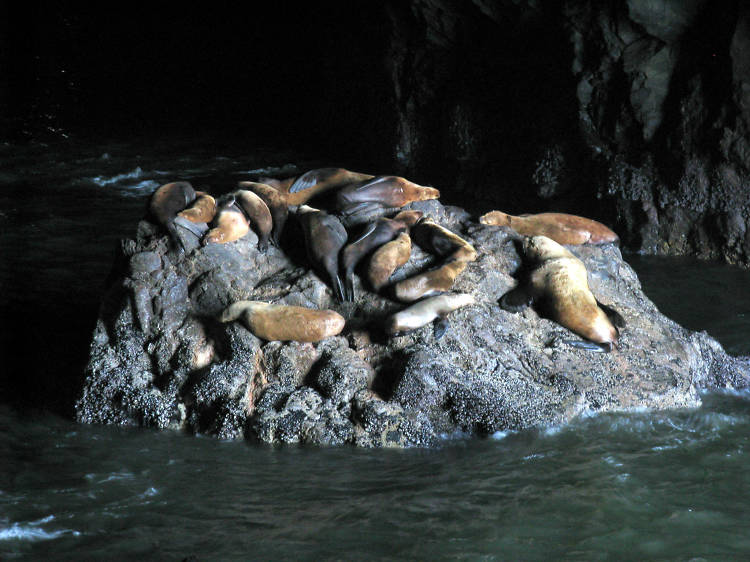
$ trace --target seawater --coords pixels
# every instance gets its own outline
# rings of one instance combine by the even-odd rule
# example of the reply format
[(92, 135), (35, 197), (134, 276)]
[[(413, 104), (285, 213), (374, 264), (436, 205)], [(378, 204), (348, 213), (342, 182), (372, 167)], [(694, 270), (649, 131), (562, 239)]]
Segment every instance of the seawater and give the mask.
[[(706, 393), (701, 409), (600, 415), (546, 430), (503, 433), (484, 439), (448, 438), (438, 449), (358, 450), (352, 448), (270, 447), (144, 429), (80, 426), (59, 415), (74, 398), (100, 293), (118, 238), (132, 236), (149, 194), (161, 183), (180, 178), (226, 191), (242, 175), (283, 173), (312, 163), (273, 149), (242, 151), (185, 142), (142, 145), (135, 143), (70, 143), (52, 146), (0, 146), (0, 300), (4, 357), (20, 357), (22, 365), (2, 374), (4, 387), (0, 414), (0, 559), (237, 559), (472, 559), (740, 559), (750, 553), (747, 508), (750, 498), (748, 439), (750, 432), (750, 396), (743, 393)], [(748, 271), (691, 260), (626, 256), (639, 274), (645, 290), (663, 312), (689, 328), (708, 330), (733, 354), (750, 354)]]

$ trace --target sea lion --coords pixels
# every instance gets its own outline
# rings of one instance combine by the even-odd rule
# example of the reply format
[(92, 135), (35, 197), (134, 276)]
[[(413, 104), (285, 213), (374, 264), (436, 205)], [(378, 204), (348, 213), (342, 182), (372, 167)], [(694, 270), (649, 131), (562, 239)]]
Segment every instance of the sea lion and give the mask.
[(425, 296), (430, 296), (450, 290), (453, 286), (457, 277), (466, 269), (468, 262), (460, 260), (449, 260), (449, 261), (434, 269), (416, 275), (396, 283), (393, 287), (394, 296), (399, 300), (405, 302), (413, 302)]
[(392, 212), (411, 202), (438, 199), (441, 193), (435, 188), (419, 185), (397, 176), (380, 176), (354, 183), (339, 190), (336, 194), (336, 208), (350, 224), (367, 221)]
[(423, 216), (423, 212), (416, 210), (403, 210), (396, 214), (393, 218), (392, 216), (393, 220), (398, 220), (405, 223), (409, 227), (414, 226)]
[[(475, 303), (474, 295), (463, 293), (436, 296), (425, 299), (391, 316), (386, 320), (385, 331), (389, 334), (394, 334), (419, 328), (437, 319), (443, 319), (449, 313), (459, 308)], [(443, 322), (438, 322), (435, 327), (435, 339), (440, 339), (448, 326)]]
[(468, 242), (453, 232), (437, 223), (429, 217), (422, 217), (410, 231), (413, 240), (422, 248), (436, 255), (443, 257), (448, 257), (455, 260), (468, 262), (476, 260), (477, 254), (476, 249)]
[(288, 341), (315, 342), (340, 333), (345, 325), (345, 319), (333, 310), (318, 310), (296, 306), (271, 304), (259, 301), (249, 301), (245, 300), (236, 302), (224, 310), (218, 319), (222, 322), (228, 322), (241, 319), (248, 329), (257, 337), (269, 341)]
[(619, 243), (619, 238), (617, 234), (603, 224), (588, 218), (562, 213), (525, 214), (520, 216), (514, 216), (498, 211), (491, 211), (478, 219), (481, 224), (497, 226), (506, 226), (525, 236), (543, 235), (561, 244), (577, 245), (582, 244), (592, 244)]
[(185, 251), (184, 245), (177, 232), (174, 220), (180, 211), (182, 211), (196, 199), (196, 193), (192, 186), (189, 182), (179, 181), (165, 184), (156, 189), (150, 197), (148, 211), (153, 218), (166, 229), (176, 248), (181, 252)]
[(202, 191), (196, 191), (196, 199), (190, 207), (179, 212), (177, 215), (195, 223), (210, 223), (216, 213), (216, 200), (209, 194)]
[(288, 178), (284, 180), (277, 180), (270, 178), (261, 178), (259, 181), (270, 185), (285, 194), (289, 205), (304, 205), (316, 196), (336, 189), (352, 183), (364, 181), (375, 177), (371, 175), (352, 171), (341, 168), (321, 168), (308, 171), (297, 177)]
[(368, 280), (375, 291), (378, 291), (388, 283), (388, 281), (397, 268), (402, 266), (408, 262), (411, 252), (411, 238), (407, 232), (402, 232), (396, 238), (377, 249), (371, 257), (368, 269)]
[(348, 301), (354, 301), (354, 287), (353, 283), (354, 269), (359, 261), (373, 250), (392, 240), (401, 233), (407, 230), (407, 225), (399, 220), (384, 218), (380, 218), (369, 225), (357, 240), (349, 244), (343, 249), (341, 259), (343, 268), (345, 272), (345, 293)]
[(336, 298), (342, 302), (346, 300), (346, 295), (343, 284), (339, 275), (339, 263), (338, 259), (339, 253), (347, 241), (347, 231), (336, 217), (325, 212), (302, 204), (297, 211), (297, 216), (304, 232), (307, 254), (314, 267), (325, 272), (329, 278)]
[(265, 202), (269, 209), (272, 217), (273, 226), (271, 235), (271, 239), (278, 248), (280, 241), (280, 237), (287, 220), (289, 210), (286, 195), (280, 191), (266, 184), (255, 182), (241, 181), (237, 183), (240, 188), (249, 190), (256, 194)]
[(219, 201), (217, 208), (217, 212), (211, 224), (212, 228), (204, 237), (202, 242), (204, 246), (210, 243), (229, 243), (245, 236), (250, 231), (250, 227), (246, 214), (235, 204), (233, 197), (228, 200)]
[[(618, 330), (601, 307), (589, 288), (587, 280), (587, 272), (584, 264), (568, 250), (550, 238), (543, 236), (533, 236), (525, 239), (523, 243), (523, 253), (530, 267), (527, 278), (522, 280), (517, 287), (503, 296), (500, 303), (505, 310), (516, 312), (533, 303), (546, 316), (579, 335), (598, 345), (593, 347), (583, 342), (568, 342), (580, 347), (608, 351), (618, 343)], [(617, 323), (623, 323), (622, 318), (617, 314)]]
[(261, 252), (265, 252), (268, 246), (268, 242), (273, 226), (273, 220), (269, 208), (260, 196), (249, 190), (239, 190), (230, 194), (235, 200), (240, 209), (245, 213), (249, 221), (255, 228), (259, 236), (258, 248)]

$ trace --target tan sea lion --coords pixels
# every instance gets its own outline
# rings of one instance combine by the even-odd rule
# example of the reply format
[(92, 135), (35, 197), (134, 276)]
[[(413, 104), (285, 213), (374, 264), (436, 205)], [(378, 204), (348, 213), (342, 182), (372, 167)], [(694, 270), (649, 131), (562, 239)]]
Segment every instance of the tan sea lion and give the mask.
[(234, 197), (239, 208), (244, 211), (249, 221), (255, 228), (259, 237), (258, 248), (261, 252), (265, 252), (268, 246), (268, 242), (273, 226), (273, 220), (269, 208), (260, 196), (249, 190), (239, 190), (232, 193), (230, 197)]
[(271, 213), (273, 225), (271, 238), (278, 248), (281, 234), (288, 218), (288, 206), (286, 194), (266, 184), (256, 182), (242, 181), (237, 184), (242, 189), (247, 189), (257, 194), (267, 205)]
[(257, 337), (269, 341), (288, 341), (315, 342), (338, 334), (344, 329), (345, 319), (333, 310), (317, 310), (298, 306), (280, 305), (271, 304), (259, 301), (245, 301), (236, 302), (225, 309), (218, 319), (222, 322), (228, 322), (241, 319), (248, 329)]
[[(474, 295), (463, 293), (436, 296), (425, 299), (391, 316), (386, 320), (385, 331), (389, 334), (394, 334), (419, 328), (438, 319), (444, 319), (447, 314), (459, 308), (475, 303)], [(438, 340), (444, 333), (447, 326), (444, 321), (435, 325), (435, 336)]]
[[(521, 310), (532, 303), (546, 316), (579, 335), (597, 344), (596, 349), (608, 351), (617, 344), (618, 331), (600, 305), (590, 290), (587, 281), (587, 272), (584, 263), (554, 240), (544, 236), (533, 236), (525, 239), (523, 243), (523, 253), (531, 268), (526, 279), (522, 280), (517, 287), (502, 297), (500, 304), (504, 309), (514, 312)], [(582, 342), (568, 342), (580, 347), (593, 348)], [(610, 311), (617, 316), (618, 323), (623, 319), (615, 312)]]
[(177, 249), (182, 253), (185, 249), (183, 243), (178, 234), (174, 223), (176, 216), (195, 200), (196, 196), (195, 190), (189, 182), (179, 181), (165, 184), (156, 189), (150, 197), (148, 211), (150, 215), (154, 219), (166, 229)]
[(561, 244), (577, 245), (582, 244), (592, 244), (615, 243), (620, 242), (617, 234), (603, 224), (588, 218), (562, 213), (551, 213), (529, 214), (518, 216), (509, 215), (500, 211), (492, 211), (480, 217), (479, 222), (483, 224), (497, 226), (506, 226), (525, 236), (543, 235)]
[(424, 249), (436, 255), (465, 262), (475, 261), (477, 256), (476, 249), (468, 242), (453, 232), (437, 223), (429, 217), (424, 217), (411, 229), (410, 234), (415, 242)]
[(240, 239), (248, 233), (250, 228), (246, 215), (231, 199), (230, 202), (219, 203), (216, 214), (211, 224), (212, 228), (205, 236), (202, 241), (203, 245), (210, 243), (228, 243)]
[(371, 257), (368, 269), (368, 280), (375, 291), (378, 291), (388, 283), (388, 281), (397, 268), (402, 266), (408, 262), (411, 252), (411, 238), (407, 232), (403, 232), (398, 235), (396, 239), (389, 242), (377, 249)]
[(406, 224), (400, 220), (381, 218), (370, 224), (360, 236), (342, 250), (341, 263), (345, 273), (345, 292), (348, 301), (353, 302), (355, 298), (353, 280), (354, 270), (359, 261), (375, 249), (390, 241), (408, 228)]
[(416, 184), (402, 177), (392, 176), (380, 176), (348, 185), (336, 192), (336, 208), (351, 224), (355, 224), (356, 217), (362, 217), (364, 222), (381, 216), (412, 202), (436, 199), (440, 197), (440, 191), (434, 188)]
[(288, 205), (304, 205), (316, 196), (336, 189), (352, 183), (367, 180), (375, 176), (352, 171), (341, 168), (321, 168), (308, 171), (297, 177), (288, 178), (284, 180), (277, 180), (269, 178), (262, 178), (258, 181), (268, 184), (286, 194)]
[(202, 191), (196, 191), (196, 199), (190, 207), (178, 213), (177, 215), (195, 223), (210, 223), (216, 213), (216, 200), (209, 194)]
[(346, 300), (346, 294), (339, 273), (339, 252), (347, 242), (347, 234), (346, 230), (339, 220), (334, 216), (303, 204), (297, 211), (297, 216), (304, 232), (307, 254), (310, 261), (315, 268), (324, 272), (330, 280), (336, 298), (342, 302)]
[(453, 286), (457, 277), (466, 269), (468, 262), (459, 260), (449, 260), (449, 261), (434, 269), (416, 275), (396, 283), (393, 287), (395, 297), (403, 302), (413, 302), (425, 296), (430, 296), (450, 290)]

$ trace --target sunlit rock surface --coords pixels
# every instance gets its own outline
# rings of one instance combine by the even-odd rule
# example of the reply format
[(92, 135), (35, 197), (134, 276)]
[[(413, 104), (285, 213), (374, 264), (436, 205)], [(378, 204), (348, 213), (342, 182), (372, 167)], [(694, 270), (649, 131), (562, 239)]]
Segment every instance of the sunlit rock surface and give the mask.
[[(390, 339), (383, 331), (383, 319), (406, 306), (373, 292), (356, 277), (356, 302), (342, 304), (332, 299), (330, 288), (309, 269), (292, 219), (280, 246), (259, 254), (254, 233), (230, 244), (200, 247), (194, 235), (181, 229), (188, 252), (182, 257), (169, 248), (167, 237), (148, 222), (139, 223), (136, 239), (122, 241), (93, 336), (84, 390), (77, 404), (78, 421), (179, 429), (230, 439), (245, 439), (273, 443), (354, 444), (360, 446), (430, 446), (446, 435), (478, 434), (560, 424), (583, 414), (637, 408), (696, 407), (700, 388), (747, 387), (750, 377), (746, 363), (726, 355), (720, 345), (706, 334), (687, 331), (659, 313), (643, 293), (636, 275), (613, 245), (569, 247), (588, 267), (591, 288), (600, 301), (615, 308), (626, 320), (618, 349), (608, 354), (580, 350), (563, 341), (577, 338), (564, 328), (529, 309), (517, 315), (503, 311), (497, 300), (517, 283), (513, 276), (521, 261), (507, 230), (480, 225), (462, 210), (433, 201), (413, 205), (471, 241), (480, 255), (458, 279), (454, 290), (474, 294), (477, 303), (450, 314), (450, 329), (437, 341), (431, 325)], [(315, 344), (260, 341), (239, 322), (220, 324), (215, 317), (226, 306), (242, 298), (338, 310), (348, 321), (342, 334)], [(393, 277), (398, 280), (429, 266), (435, 259), (415, 246), (409, 263)]]

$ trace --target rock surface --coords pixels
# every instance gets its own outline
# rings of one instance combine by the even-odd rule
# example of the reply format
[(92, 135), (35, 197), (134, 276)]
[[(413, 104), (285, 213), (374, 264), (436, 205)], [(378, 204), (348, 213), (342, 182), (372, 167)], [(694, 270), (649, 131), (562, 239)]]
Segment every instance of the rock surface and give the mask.
[[(613, 245), (569, 247), (587, 266), (592, 292), (626, 318), (619, 349), (607, 354), (584, 351), (563, 343), (572, 333), (530, 309), (516, 315), (501, 310), (497, 300), (517, 283), (513, 276), (522, 261), (506, 229), (480, 225), (462, 210), (432, 201), (412, 205), (471, 241), (480, 255), (458, 279), (454, 290), (474, 294), (477, 303), (451, 313), (449, 331), (437, 341), (431, 325), (390, 339), (382, 330), (384, 318), (406, 306), (372, 292), (356, 277), (357, 301), (343, 304), (333, 300), (331, 290), (309, 269), (292, 229), (281, 241), (285, 252), (272, 246), (266, 254), (259, 253), (253, 232), (232, 244), (200, 246), (192, 234), (181, 229), (188, 252), (177, 256), (156, 226), (141, 221), (135, 240), (123, 240), (94, 332), (83, 393), (76, 406), (78, 421), (180, 429), (230, 439), (242, 438), (270, 443), (352, 444), (368, 447), (430, 446), (447, 434), (482, 434), (564, 423), (582, 414), (638, 408), (693, 407), (700, 403), (699, 389), (749, 386), (750, 370), (745, 362), (726, 355), (720, 345), (706, 334), (689, 332), (662, 315), (644, 295), (634, 272)], [(342, 334), (316, 344), (262, 342), (238, 322), (220, 324), (215, 317), (228, 305), (242, 298), (338, 310), (348, 321)], [(422, 269), (435, 259), (415, 246), (410, 261), (393, 278), (401, 279)]]

